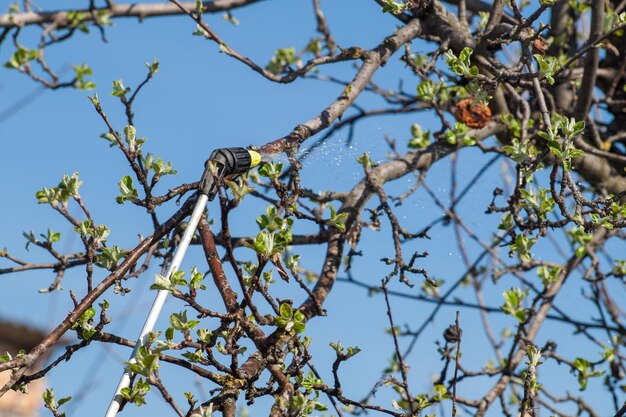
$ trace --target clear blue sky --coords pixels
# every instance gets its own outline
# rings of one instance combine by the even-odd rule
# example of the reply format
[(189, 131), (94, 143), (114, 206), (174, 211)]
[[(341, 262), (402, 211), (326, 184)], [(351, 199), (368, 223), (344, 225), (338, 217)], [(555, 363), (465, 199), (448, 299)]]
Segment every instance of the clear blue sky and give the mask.
[[(139, 21), (127, 19), (114, 21), (116, 26), (107, 30), (108, 43), (102, 43), (94, 30), (91, 35), (78, 34), (70, 41), (50, 49), (46, 55), (53, 69), (84, 63), (91, 66), (104, 109), (119, 130), (124, 126), (123, 109), (109, 93), (113, 80), (123, 78), (125, 85), (136, 86), (146, 74), (145, 62), (158, 58), (161, 70), (140, 95), (135, 106), (137, 134), (148, 137), (145, 149), (172, 162), (179, 175), (163, 178), (158, 190), (199, 179), (205, 159), (215, 147), (259, 145), (288, 133), (296, 125), (313, 117), (341, 92), (341, 86), (307, 79), (288, 85), (273, 84), (218, 51), (217, 46), (192, 35), (196, 25), (187, 17), (169, 17)], [(55, 185), (63, 174), (77, 171), (84, 182), (81, 193), (96, 220), (111, 227), (109, 243), (131, 248), (139, 235), (151, 232), (149, 218), (139, 207), (115, 204), (118, 180), (131, 172), (121, 154), (98, 137), (106, 129), (81, 90), (48, 91), (0, 125), (2, 214), (0, 218), (0, 247), (7, 247), (15, 255), (33, 262), (48, 260), (37, 248), (26, 252), (21, 232), (30, 230), (43, 234), (49, 227), (63, 234), (59, 247), (68, 252), (81, 250), (80, 242), (67, 224), (47, 206), (37, 205), (33, 194), (41, 187)], [(384, 331), (388, 325), (382, 296), (369, 297), (363, 290), (339, 282), (327, 302), (328, 317), (310, 322), (306, 334), (314, 337), (313, 352), (319, 372), (330, 382), (330, 367), (335, 356), (327, 342), (341, 340), (344, 345), (358, 345), (363, 351), (342, 367), (346, 395), (358, 399), (365, 395), (380, 375), (392, 353), (392, 340)], [(264, 65), (278, 47), (304, 47), (315, 32), (311, 1), (276, 0), (263, 2), (233, 13), (241, 23), (236, 28), (217, 15), (206, 17), (207, 23), (235, 49)], [(388, 134), (404, 146), (409, 137), (409, 125), (416, 122), (427, 128), (438, 128), (430, 115), (381, 117), (358, 125), (353, 146), (345, 148), (346, 131), (335, 135), (326, 146), (304, 163), (304, 185), (315, 190), (333, 189), (347, 190), (362, 177), (355, 157), (369, 151), (375, 160), (383, 159), (388, 150), (383, 137)], [(129, 353), (128, 349), (97, 345), (83, 351), (51, 373), (50, 382), (58, 396), (76, 396), (68, 405), (69, 416), (103, 414)], [(85, 291), (84, 270), (69, 271), (63, 282), (64, 290), (51, 294), (37, 293), (54, 279), (50, 272), (30, 272), (1, 276), (0, 317), (25, 322), (46, 329), (54, 327), (71, 309), (70, 288), (81, 298)], [(353, 0), (331, 1), (321, 1), (334, 37), (341, 46), (374, 47), (398, 25), (392, 16), (383, 16), (374, 1)], [(148, 289), (158, 268), (155, 264), (141, 279), (128, 283), (134, 290), (124, 298), (109, 291), (105, 296), (112, 303), (110, 330), (134, 341), (154, 295)], [(405, 253), (428, 250), (432, 255), (419, 263), (433, 276), (453, 283), (465, 271), (450, 227), (432, 229), (430, 241), (413, 241), (405, 245)], [(441, 365), (433, 343), (454, 319), (455, 308), (444, 308), (408, 360), (413, 391), (429, 392), (431, 376)], [(476, 186), (474, 193), (459, 206), (470, 227), (486, 242), (499, 218), (483, 214), (495, 186), (502, 186), (501, 164), (496, 162)], [(365, 231), (362, 247), (367, 256), (356, 260), (352, 271), (356, 278), (376, 286), (388, 271), (377, 259), (393, 255), (386, 223), (380, 233)], [(460, 320), (465, 332), (463, 361), (477, 370), (491, 355), (485, 344), (477, 313), (464, 310)], [(405, 228), (416, 232), (441, 214), (428, 195), (420, 191), (397, 210)], [(0, 114), (38, 87), (16, 71), (0, 70)], [(433, 306), (396, 298), (392, 299), (397, 325), (416, 328)], [(207, 392), (210, 386), (195, 380), (193, 376), (162, 366), (165, 383), (172, 386), (178, 402), (185, 407), (182, 391)], [(395, 56), (374, 78), (383, 88), (397, 88), (400, 75), (407, 90), (413, 92), (418, 80), (407, 73)], [(235, 233), (256, 233), (255, 219), (264, 205), (250, 200), (232, 218)], [(444, 202), (448, 202), (450, 162), (445, 159), (430, 170), (426, 182)], [(460, 153), (461, 188), (490, 157), (473, 149)], [(150, 394), (147, 407), (128, 406), (124, 416), (166, 415), (161, 398)], [(319, 272), (324, 246), (293, 249), (302, 256), (304, 266)], [(515, 283), (506, 277), (486, 294), (491, 306), (501, 305), (501, 292)], [(461, 385), (459, 394), (470, 397), (486, 391), (494, 381)], [(199, 249), (194, 247), (183, 262), (185, 270), (194, 265), (206, 270)], [(415, 178), (406, 178), (388, 186), (390, 195), (400, 195)], [(39, 1), (44, 9), (76, 7), (76, 1)], [(350, 63), (333, 67), (332, 74), (347, 80), (353, 73)], [(381, 105), (381, 101), (365, 92), (357, 103), (370, 109)], [(280, 292), (301, 302), (304, 295), (279, 281)], [(573, 355), (582, 354), (589, 346), (561, 344), (562, 352)], [(496, 331), (514, 324), (510, 317), (502, 316), (493, 321)], [(421, 278), (415, 276), (416, 289), (410, 290), (394, 280), (392, 289), (418, 294)], [(567, 370), (545, 365), (551, 380), (558, 380)], [(163, 220), (177, 208), (170, 203), (158, 210)], [(543, 257), (558, 260), (558, 256), (547, 246), (538, 249)], [(378, 399), (388, 406), (393, 395), (381, 388)], [(568, 291), (575, 296), (579, 287), (573, 286), (558, 296), (564, 307)], [(0, 50), (0, 62), (6, 62), (10, 49), (8, 43)], [(167, 311), (179, 311), (185, 306), (170, 300)], [(537, 340), (540, 345), (550, 337), (550, 324)], [(461, 289), (459, 295), (473, 302), (472, 290)], [(481, 248), (468, 241), (469, 254), (476, 256)], [(585, 319), (589, 310), (579, 308), (572, 313)], [(427, 51), (429, 47), (418, 42), (412, 50)], [(209, 292), (204, 301), (216, 304), (217, 298)], [(596, 389), (600, 381), (591, 381), (589, 390)], [(36, 38), (26, 35), (24, 43), (34, 42)], [(107, 276), (98, 270), (96, 281)], [(575, 385), (565, 387), (577, 392)]]

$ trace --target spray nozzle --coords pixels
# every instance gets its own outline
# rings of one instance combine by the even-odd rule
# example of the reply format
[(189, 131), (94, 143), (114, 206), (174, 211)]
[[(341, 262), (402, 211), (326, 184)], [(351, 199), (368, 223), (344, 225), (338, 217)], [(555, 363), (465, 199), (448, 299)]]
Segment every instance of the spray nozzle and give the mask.
[(257, 166), (261, 160), (260, 154), (254, 151), (243, 148), (221, 148), (213, 151), (209, 158), (205, 164), (205, 169), (199, 185), (199, 189), (200, 193), (205, 194), (209, 197), (209, 200), (213, 200), (217, 192), (217, 186), (225, 179), (233, 179), (240, 175)]

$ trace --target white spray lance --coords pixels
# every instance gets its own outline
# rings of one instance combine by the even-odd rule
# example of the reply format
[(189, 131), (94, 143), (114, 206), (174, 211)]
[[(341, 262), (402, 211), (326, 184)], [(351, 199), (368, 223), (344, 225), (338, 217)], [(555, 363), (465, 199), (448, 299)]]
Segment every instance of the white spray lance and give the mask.
[[(207, 203), (215, 198), (219, 184), (223, 179), (236, 177), (246, 172), (260, 163), (261, 157), (259, 153), (243, 148), (222, 148), (213, 151), (206, 163), (204, 172), (197, 193), (197, 200), (190, 219), (175, 253), (166, 275), (169, 279), (178, 269), (184, 257)], [(148, 335), (153, 329), (168, 295), (169, 290), (159, 290), (136, 342), (135, 346), (128, 362), (134, 363), (138, 350), (147, 343)], [(122, 376), (106, 413), (104, 417), (116, 417), (123, 400), (122, 389), (129, 387), (132, 376), (131, 372), (125, 371)]]

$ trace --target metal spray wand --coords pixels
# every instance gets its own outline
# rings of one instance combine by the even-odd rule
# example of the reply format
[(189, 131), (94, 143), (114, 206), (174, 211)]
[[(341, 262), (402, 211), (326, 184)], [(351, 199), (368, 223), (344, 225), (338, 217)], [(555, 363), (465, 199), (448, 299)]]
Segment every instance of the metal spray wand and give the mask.
[[(234, 178), (246, 172), (260, 163), (261, 157), (257, 152), (241, 148), (222, 148), (213, 151), (206, 163), (204, 172), (198, 188), (198, 197), (190, 219), (166, 275), (169, 279), (179, 268), (201, 217), (208, 202), (215, 198), (219, 183), (226, 178)], [(135, 346), (128, 362), (133, 363), (140, 348), (145, 345), (148, 339), (148, 335), (153, 329), (168, 295), (169, 290), (159, 290), (136, 342)], [(104, 417), (116, 417), (123, 400), (122, 389), (129, 387), (132, 375), (131, 371), (125, 371), (120, 380), (112, 400)]]

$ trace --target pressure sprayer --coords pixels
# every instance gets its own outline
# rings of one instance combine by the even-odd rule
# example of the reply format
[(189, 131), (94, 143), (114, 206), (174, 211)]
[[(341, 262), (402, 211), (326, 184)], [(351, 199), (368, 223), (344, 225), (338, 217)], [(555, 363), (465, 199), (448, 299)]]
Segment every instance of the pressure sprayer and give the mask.
[[(213, 200), (216, 196), (219, 184), (225, 179), (232, 179), (246, 172), (260, 163), (261, 157), (259, 153), (243, 148), (222, 148), (213, 151), (206, 163), (203, 175), (199, 184), (196, 203), (182, 238), (167, 272), (168, 279), (177, 271), (180, 265), (208, 201)], [(137, 340), (133, 351), (128, 362), (134, 364), (138, 350), (147, 343), (148, 335), (153, 329), (169, 292), (168, 290), (159, 290)], [(116, 390), (105, 417), (115, 417), (123, 401), (122, 389), (129, 387), (132, 375), (130, 371), (124, 371)]]

